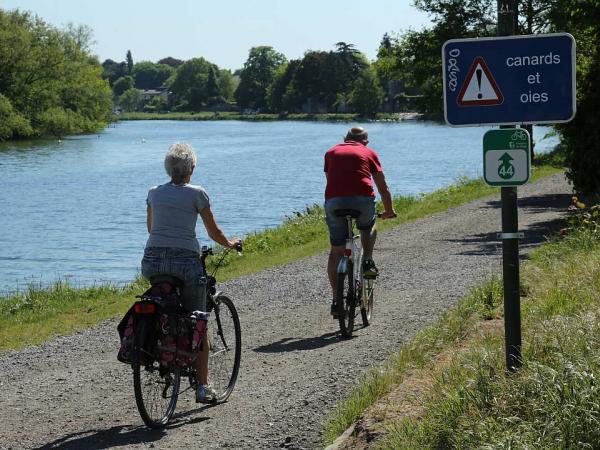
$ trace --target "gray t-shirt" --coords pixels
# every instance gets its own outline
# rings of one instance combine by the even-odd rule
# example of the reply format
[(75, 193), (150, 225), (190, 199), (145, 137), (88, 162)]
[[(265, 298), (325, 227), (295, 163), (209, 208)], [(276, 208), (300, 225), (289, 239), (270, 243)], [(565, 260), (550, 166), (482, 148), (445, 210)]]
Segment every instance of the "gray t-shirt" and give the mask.
[(210, 205), (208, 196), (204, 189), (200, 186), (188, 184), (174, 186), (171, 182), (151, 188), (148, 193), (147, 204), (151, 209), (152, 223), (152, 229), (145, 248), (154, 247), (165, 247), (189, 249), (196, 252), (200, 250), (195, 231), (198, 213)]

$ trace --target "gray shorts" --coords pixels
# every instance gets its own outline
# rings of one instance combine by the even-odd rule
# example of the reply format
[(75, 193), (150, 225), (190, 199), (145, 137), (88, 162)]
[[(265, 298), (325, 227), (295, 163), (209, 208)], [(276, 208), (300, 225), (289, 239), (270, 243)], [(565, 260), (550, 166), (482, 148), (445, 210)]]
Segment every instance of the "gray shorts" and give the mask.
[(206, 311), (206, 286), (207, 282), (198, 253), (186, 249), (163, 247), (150, 247), (145, 249), (143, 258), (141, 264), (142, 275), (148, 279), (156, 275), (171, 275), (180, 279), (184, 282), (184, 286), (182, 290), (182, 306), (189, 311)]
[(358, 230), (370, 230), (375, 223), (376, 216), (375, 211), (375, 198), (370, 196), (352, 196), (350, 197), (334, 197), (327, 200), (324, 205), (326, 216), (326, 220), (329, 230), (331, 246), (343, 246), (348, 237), (347, 222), (345, 218), (335, 216), (334, 211), (338, 209), (354, 209), (360, 211), (360, 215), (356, 220)]

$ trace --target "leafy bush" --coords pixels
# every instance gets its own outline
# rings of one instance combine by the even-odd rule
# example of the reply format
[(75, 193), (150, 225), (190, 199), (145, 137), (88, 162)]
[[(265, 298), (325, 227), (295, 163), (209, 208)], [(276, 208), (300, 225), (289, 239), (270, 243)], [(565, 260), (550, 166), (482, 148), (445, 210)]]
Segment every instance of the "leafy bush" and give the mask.
[(567, 176), (571, 180), (576, 191), (600, 199), (600, 159), (598, 155), (600, 136), (600, 117), (598, 113), (598, 105), (600, 105), (600, 90), (597, 85), (600, 75), (600, 49), (599, 49), (590, 71), (582, 82), (579, 88), (578, 109), (575, 119), (571, 122), (561, 127), (562, 139), (567, 151), (566, 158), (568, 167)]
[(17, 136), (30, 136), (33, 132), (32, 128), (28, 119), (26, 118), (14, 109), (9, 99), (4, 96), (5, 95), (0, 94), (0, 141), (6, 139), (10, 139)]

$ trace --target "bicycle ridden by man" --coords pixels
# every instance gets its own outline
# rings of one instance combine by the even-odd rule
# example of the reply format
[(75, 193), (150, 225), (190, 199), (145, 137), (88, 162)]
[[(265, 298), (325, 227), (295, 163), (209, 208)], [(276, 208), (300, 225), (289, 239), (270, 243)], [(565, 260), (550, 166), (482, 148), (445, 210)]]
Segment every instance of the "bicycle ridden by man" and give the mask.
[(363, 250), (363, 273), (365, 278), (376, 278), (379, 272), (373, 259), (373, 251), (377, 234), (376, 225), (375, 196), (374, 183), (383, 203), (384, 211), (378, 216), (384, 219), (396, 217), (391, 196), (378, 155), (375, 151), (368, 147), (368, 132), (363, 127), (353, 127), (348, 131), (344, 141), (328, 150), (324, 158), (324, 171), (326, 175), (325, 204), (326, 221), (329, 229), (331, 249), (329, 254), (327, 270), (332, 292), (331, 314), (335, 317), (337, 311), (335, 301), (337, 286), (337, 266), (344, 253), (348, 230), (346, 219), (335, 215), (335, 209), (353, 209), (360, 212), (360, 216), (356, 219), (357, 227), (360, 231)]

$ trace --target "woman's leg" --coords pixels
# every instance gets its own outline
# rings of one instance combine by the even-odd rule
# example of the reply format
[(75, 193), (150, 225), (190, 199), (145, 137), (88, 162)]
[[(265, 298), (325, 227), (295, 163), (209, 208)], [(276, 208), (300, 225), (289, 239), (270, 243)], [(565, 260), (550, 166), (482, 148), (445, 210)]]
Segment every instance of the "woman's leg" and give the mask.
[(202, 339), (201, 349), (196, 360), (196, 376), (197, 380), (200, 385), (208, 385), (208, 366), (209, 356), (208, 333), (203, 341)]

